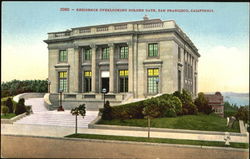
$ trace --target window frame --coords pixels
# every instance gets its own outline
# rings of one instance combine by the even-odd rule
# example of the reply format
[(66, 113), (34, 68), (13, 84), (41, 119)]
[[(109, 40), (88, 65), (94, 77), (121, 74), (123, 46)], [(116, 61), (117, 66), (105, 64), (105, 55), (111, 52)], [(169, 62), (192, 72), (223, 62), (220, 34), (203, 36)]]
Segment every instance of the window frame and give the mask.
[[(147, 52), (148, 50), (147, 57), (151, 58), (155, 57), (159, 57), (159, 44), (157, 43), (148, 43), (148, 47)], [(153, 46), (152, 51), (151, 49), (150, 45), (151, 46)], [(152, 55), (151, 54), (151, 50), (152, 52), (153, 50)], [(155, 50), (155, 46), (157, 46), (156, 48)]]
[[(128, 46), (120, 46), (119, 53), (119, 59), (128, 59), (128, 57), (129, 51)], [(122, 56), (123, 54), (123, 58)]]
[[(91, 70), (85, 70), (87, 71), (83, 71), (83, 92), (86, 93), (91, 92), (92, 88), (92, 74)], [(88, 85), (88, 91), (86, 86), (86, 85)]]
[[(120, 93), (124, 93), (128, 92), (128, 83), (129, 85), (128, 81), (129, 79), (128, 75), (129, 77), (128, 69), (122, 69), (118, 70), (119, 87), (119, 91)], [(123, 74), (120, 73), (123, 72)]]
[(110, 52), (109, 47), (104, 47), (106, 48), (102, 48), (102, 52), (101, 57), (102, 60), (106, 60), (110, 58)]
[[(147, 93), (150, 94), (155, 94), (159, 93), (159, 81), (157, 84), (156, 81), (157, 78), (160, 79), (160, 69), (158, 68), (148, 68), (147, 71)], [(152, 75), (150, 75), (150, 70), (152, 70)], [(151, 86), (150, 82), (152, 82), (152, 86)], [(154, 72), (157, 70), (157, 73)], [(150, 87), (152, 87), (152, 90), (151, 89)]]
[(82, 54), (83, 52), (83, 60), (86, 61), (90, 61), (92, 58), (92, 49), (90, 48), (84, 48)]
[[(62, 84), (63, 88), (62, 87), (63, 91), (64, 92), (68, 92), (68, 71), (58, 71), (58, 92), (60, 92), (61, 88), (61, 82), (62, 80)], [(60, 73), (64, 73), (66, 74), (62, 75), (64, 77), (59, 76), (62, 74)]]
[[(67, 49), (63, 49), (65, 50), (59, 50), (59, 58), (58, 56), (59, 63), (66, 63), (68, 60), (68, 53)], [(61, 55), (62, 53), (63, 51), (63, 55)], [(62, 57), (62, 58), (61, 59), (61, 57)]]

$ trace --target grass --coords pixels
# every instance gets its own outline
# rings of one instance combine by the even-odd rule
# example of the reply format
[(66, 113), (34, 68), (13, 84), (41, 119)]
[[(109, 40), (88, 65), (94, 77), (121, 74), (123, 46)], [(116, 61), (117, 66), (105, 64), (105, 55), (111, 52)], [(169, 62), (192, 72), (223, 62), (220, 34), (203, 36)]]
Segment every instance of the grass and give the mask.
[(143, 137), (135, 137), (119, 136), (105, 135), (87, 134), (72, 134), (64, 137), (73, 138), (77, 138), (92, 139), (111, 140), (126, 141), (143, 142), (158, 143), (177, 144), (191, 145), (208, 146), (224, 147), (243, 148), (247, 149), (250, 146), (246, 143), (235, 143), (231, 142), (230, 145), (231, 146), (226, 146), (224, 142), (213, 141), (209, 141), (191, 140), (174, 139), (156, 138), (150, 138), (150, 139)]
[[(224, 131), (233, 132), (240, 132), (239, 125), (238, 121), (237, 123), (236, 121), (231, 129), (226, 126), (226, 119), (218, 116), (215, 114), (206, 115), (204, 114), (200, 114), (196, 115), (189, 115), (179, 116), (172, 118), (160, 118), (152, 119), (151, 122), (151, 127), (160, 128), (181, 129), (195, 130), (210, 131), (215, 131), (226, 132)], [(102, 120), (102, 119), (96, 124), (113, 125), (130, 126), (147, 127), (147, 119), (136, 119), (120, 120), (116, 119), (112, 120)]]
[(1, 113), (1, 119), (10, 119), (16, 116), (17, 115), (13, 113), (9, 113), (5, 115), (2, 115)]

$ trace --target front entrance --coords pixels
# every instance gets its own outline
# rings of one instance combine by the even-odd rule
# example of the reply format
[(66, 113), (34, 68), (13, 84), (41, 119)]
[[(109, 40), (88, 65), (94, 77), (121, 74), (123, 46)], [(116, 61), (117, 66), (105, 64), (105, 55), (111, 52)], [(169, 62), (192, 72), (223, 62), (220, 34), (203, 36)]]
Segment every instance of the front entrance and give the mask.
[(108, 93), (109, 91), (109, 78), (102, 78), (102, 83), (101, 92), (104, 87), (107, 91)]

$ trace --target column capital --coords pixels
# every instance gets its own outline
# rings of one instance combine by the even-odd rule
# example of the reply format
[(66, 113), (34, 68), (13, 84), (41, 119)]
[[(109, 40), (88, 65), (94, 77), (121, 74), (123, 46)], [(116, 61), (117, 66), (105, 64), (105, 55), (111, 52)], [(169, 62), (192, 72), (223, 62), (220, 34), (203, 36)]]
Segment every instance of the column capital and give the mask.
[(92, 48), (96, 48), (97, 47), (96, 44), (90, 44), (91, 49)]
[(129, 46), (132, 46), (132, 41), (128, 41), (125, 43)]
[(75, 49), (79, 49), (79, 45), (77, 44), (73, 44), (73, 48)]
[(114, 43), (109, 43), (108, 46), (110, 47), (114, 47)]

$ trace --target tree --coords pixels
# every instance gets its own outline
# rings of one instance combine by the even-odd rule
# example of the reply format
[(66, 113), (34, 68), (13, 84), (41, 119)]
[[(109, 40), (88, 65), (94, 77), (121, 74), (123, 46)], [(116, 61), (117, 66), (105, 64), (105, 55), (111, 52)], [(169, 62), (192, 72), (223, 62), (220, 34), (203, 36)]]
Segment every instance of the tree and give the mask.
[(197, 114), (198, 110), (196, 106), (197, 105), (194, 105), (191, 94), (187, 91), (184, 89), (183, 88), (182, 92), (177, 91), (172, 94), (177, 97), (181, 100), (182, 106), (182, 113), (183, 115), (190, 114)]
[(105, 105), (104, 103), (104, 108), (102, 114), (102, 119), (107, 120), (111, 120), (112, 118), (112, 107), (110, 106), (110, 102), (108, 101), (106, 101)]
[(6, 101), (6, 106), (8, 107), (9, 111), (9, 113), (13, 113), (13, 103), (11, 98), (8, 98)]
[(235, 116), (238, 120), (242, 120), (246, 123), (249, 123), (249, 106), (241, 106), (238, 110)]
[(15, 114), (18, 115), (26, 112), (25, 103), (24, 105), (25, 101), (24, 98), (21, 98), (16, 105), (16, 107)]
[(75, 134), (77, 134), (77, 116), (79, 115), (83, 116), (83, 119), (86, 113), (86, 109), (85, 111), (86, 107), (85, 109), (85, 104), (81, 104), (83, 105), (79, 105), (78, 107), (71, 109), (71, 114), (76, 116), (76, 121), (75, 130)]
[[(150, 138), (150, 124), (151, 126), (150, 121), (151, 123), (150, 119), (160, 116), (158, 115), (161, 113), (159, 108), (160, 108), (159, 106), (152, 102), (151, 104), (151, 102), (146, 100), (144, 104), (145, 104), (145, 107), (143, 109), (142, 114), (147, 118), (148, 122), (148, 138)], [(156, 100), (155, 101), (156, 103)]]
[(1, 106), (1, 111), (6, 117), (6, 115), (9, 111), (8, 107), (6, 106)]
[(212, 108), (213, 107), (209, 105), (208, 102), (208, 101), (205, 97), (204, 93), (203, 92), (199, 92), (201, 93), (198, 93), (198, 97), (196, 98), (194, 103), (197, 107), (199, 112), (202, 112), (206, 114), (209, 114), (213, 112)]

